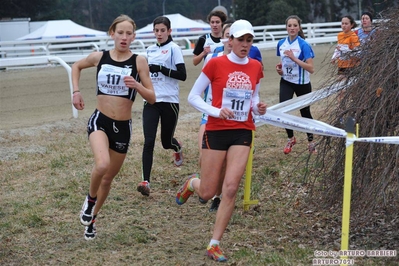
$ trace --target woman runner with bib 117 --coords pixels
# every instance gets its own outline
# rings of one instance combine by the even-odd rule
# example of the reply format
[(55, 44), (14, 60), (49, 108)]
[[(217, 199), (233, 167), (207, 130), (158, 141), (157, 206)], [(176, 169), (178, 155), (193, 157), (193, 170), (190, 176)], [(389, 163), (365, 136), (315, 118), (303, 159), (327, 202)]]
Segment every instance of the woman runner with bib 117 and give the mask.
[(91, 172), (90, 185), (88, 193), (84, 201), (80, 215), (80, 223), (85, 226), (84, 236), (87, 241), (96, 238), (96, 228), (95, 223), (97, 214), (104, 203), (110, 191), (112, 181), (121, 168), (126, 156), (132, 132), (131, 109), (137, 92), (149, 102), (155, 103), (155, 94), (149, 74), (149, 69), (145, 57), (133, 54), (129, 48), (135, 37), (135, 23), (128, 15), (121, 15), (114, 20), (109, 29), (108, 33), (114, 41), (114, 48), (109, 51), (91, 53), (86, 57), (74, 63), (72, 67), (73, 97), (73, 104), (76, 109), (84, 110), (84, 102), (79, 89), (79, 81), (82, 70), (95, 66), (97, 70), (97, 102), (96, 109), (89, 119), (87, 127), (88, 138), (94, 157), (94, 165)]
[[(208, 200), (214, 196), (220, 184), (222, 183), (222, 199), (216, 215), (216, 220), (213, 231), (213, 235), (206, 252), (207, 256), (217, 261), (227, 261), (219, 247), (219, 243), (232, 215), (235, 205), (236, 194), (246, 166), (252, 142), (252, 132), (255, 128), (251, 112), (262, 115), (266, 113), (266, 104), (259, 101), (260, 80), (263, 76), (262, 65), (256, 60), (248, 58), (248, 54), (253, 41), (254, 33), (252, 25), (247, 20), (238, 20), (231, 25), (229, 41), (233, 47), (230, 54), (214, 58), (208, 62), (197, 79), (188, 97), (188, 102), (200, 111), (209, 115), (203, 138), (201, 162), (201, 180), (196, 173), (189, 177), (176, 195), (176, 202), (180, 205), (184, 204), (195, 191), (203, 200)], [(212, 85), (212, 105), (208, 104), (202, 99), (201, 95), (208, 85)], [(224, 179), (220, 174), (226, 160), (226, 166)]]

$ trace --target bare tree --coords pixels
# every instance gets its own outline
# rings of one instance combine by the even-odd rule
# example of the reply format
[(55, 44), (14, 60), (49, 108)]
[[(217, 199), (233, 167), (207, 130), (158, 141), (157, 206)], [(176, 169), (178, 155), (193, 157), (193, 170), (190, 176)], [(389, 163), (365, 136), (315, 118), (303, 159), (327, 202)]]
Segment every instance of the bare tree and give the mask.
[[(380, 23), (373, 37), (350, 56), (358, 60), (358, 65), (350, 71), (346, 80), (348, 88), (326, 106), (324, 120), (339, 127), (344, 127), (343, 121), (351, 117), (360, 125), (359, 136), (367, 137), (399, 136), (399, 37), (397, 23), (399, 9), (395, 8), (384, 13), (384, 21)], [(377, 210), (386, 209), (386, 214), (396, 215), (399, 207), (399, 146), (375, 143), (354, 143), (354, 152), (352, 196), (353, 211), (358, 219), (354, 219), (353, 224)], [(308, 181), (313, 184), (313, 195), (320, 207), (330, 207), (341, 202), (345, 168), (345, 140), (336, 138), (324, 137), (319, 144), (319, 155), (313, 166), (312, 179)], [(332, 66), (331, 71), (331, 77), (325, 84), (336, 84), (338, 77), (335, 70)]]

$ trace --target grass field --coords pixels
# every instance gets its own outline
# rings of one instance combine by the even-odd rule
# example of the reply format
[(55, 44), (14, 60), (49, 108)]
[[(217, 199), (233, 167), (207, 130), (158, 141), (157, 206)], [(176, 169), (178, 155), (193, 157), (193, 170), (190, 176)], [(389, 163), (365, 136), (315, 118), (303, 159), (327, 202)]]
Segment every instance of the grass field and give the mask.
[[(80, 113), (79, 118), (66, 118), (41, 122), (36, 120), (25, 126), (13, 121), (15, 125), (0, 129), (0, 179), (1, 183), (0, 206), (0, 265), (215, 265), (204, 254), (211, 235), (215, 214), (208, 211), (209, 204), (201, 205), (196, 194), (180, 207), (175, 202), (176, 192), (187, 176), (198, 171), (197, 133), (200, 114), (187, 104), (187, 94), (197, 72), (191, 71), (193, 79), (182, 86), (181, 111), (175, 137), (184, 145), (184, 165), (178, 168), (173, 166), (171, 150), (163, 150), (159, 141), (156, 145), (150, 197), (145, 197), (136, 191), (136, 185), (141, 179), (141, 156), (143, 141), (141, 122), (141, 102), (137, 101), (133, 110), (134, 129), (131, 146), (125, 163), (115, 180), (110, 194), (97, 219), (97, 239), (89, 242), (83, 238), (84, 227), (80, 224), (78, 215), (84, 198), (87, 193), (93, 160), (85, 132), (86, 122), (93, 109), (92, 88), (93, 73), (88, 73), (87, 111)], [(313, 259), (318, 259), (316, 251), (337, 251), (340, 247), (340, 225), (339, 206), (333, 210), (321, 210), (307, 201), (309, 189), (302, 181), (307, 168), (307, 161), (313, 162), (307, 151), (306, 133), (297, 133), (298, 144), (289, 156), (283, 154), (282, 149), (286, 141), (286, 135), (284, 129), (267, 126), (258, 127), (255, 137), (255, 150), (253, 163), (251, 199), (259, 200), (259, 204), (251, 206), (247, 212), (243, 210), (243, 192), (244, 178), (237, 198), (235, 211), (220, 245), (228, 259), (228, 265), (311, 265)], [(263, 52), (265, 60), (265, 91), (261, 95), (271, 105), (276, 103), (278, 80), (272, 71), (276, 60), (273, 52)], [(398, 265), (398, 258), (360, 258), (355, 258), (355, 265)], [(353, 238), (350, 248), (357, 249), (377, 248), (375, 243), (360, 244)], [(15, 75), (22, 75), (33, 70), (0, 74), (0, 79), (5, 81)], [(312, 107), (316, 116), (324, 110), (322, 104)], [(64, 105), (56, 103), (66, 112), (70, 112), (68, 101)], [(319, 55), (319, 68), (323, 70), (323, 56)], [(321, 71), (314, 80), (322, 80), (323, 75)], [(331, 47), (324, 47), (324, 53)], [(1, 90), (7, 88), (3, 84)]]

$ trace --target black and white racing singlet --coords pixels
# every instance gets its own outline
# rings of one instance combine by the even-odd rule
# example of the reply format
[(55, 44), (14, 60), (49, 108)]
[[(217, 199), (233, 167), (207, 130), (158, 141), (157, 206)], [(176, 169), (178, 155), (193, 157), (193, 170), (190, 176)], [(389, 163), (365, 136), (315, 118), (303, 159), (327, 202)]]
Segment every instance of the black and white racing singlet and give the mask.
[(136, 62), (137, 55), (133, 54), (130, 58), (125, 61), (121, 62), (114, 61), (111, 57), (109, 51), (104, 51), (101, 59), (97, 67), (97, 95), (105, 95), (116, 96), (126, 98), (134, 102), (137, 91), (126, 86), (124, 82), (124, 76), (131, 76), (137, 80), (137, 82), (141, 82), (137, 71)]

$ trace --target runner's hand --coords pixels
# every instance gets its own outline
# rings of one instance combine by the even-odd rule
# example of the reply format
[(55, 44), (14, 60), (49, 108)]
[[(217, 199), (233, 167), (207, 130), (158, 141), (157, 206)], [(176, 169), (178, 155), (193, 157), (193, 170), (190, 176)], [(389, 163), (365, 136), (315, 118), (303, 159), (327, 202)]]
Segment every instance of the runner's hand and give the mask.
[(222, 108), (219, 114), (219, 118), (224, 119), (234, 118), (234, 114), (233, 111), (227, 108)]
[(140, 84), (140, 83), (135, 80), (132, 76), (125, 76), (124, 79), (125, 85), (130, 88), (133, 89), (138, 89), (138, 88)]
[(75, 92), (77, 93), (74, 93), (72, 97), (73, 105), (77, 110), (83, 110), (85, 106), (83, 98), (80, 92)]
[(279, 75), (283, 75), (282, 66), (282, 64), (280, 63), (276, 65), (276, 70)]
[(267, 105), (265, 103), (261, 102), (260, 101), (257, 105), (258, 111), (260, 115), (264, 115), (265, 114), (267, 109)]

